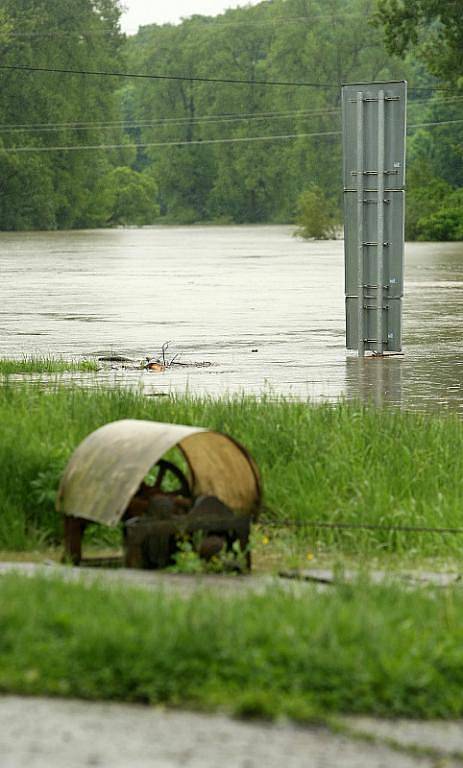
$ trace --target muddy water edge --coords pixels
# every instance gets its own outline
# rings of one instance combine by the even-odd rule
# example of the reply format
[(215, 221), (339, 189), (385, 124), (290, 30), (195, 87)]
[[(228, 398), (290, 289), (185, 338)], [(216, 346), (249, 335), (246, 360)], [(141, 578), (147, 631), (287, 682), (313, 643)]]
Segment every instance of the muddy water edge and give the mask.
[(164, 341), (181, 364), (161, 373), (106, 364), (100, 374), (63, 375), (63, 382), (77, 381), (86, 386), (101, 384), (142, 388), (148, 394), (189, 391), (194, 393), (218, 395), (240, 391), (258, 394), (264, 390), (313, 400), (364, 399), (416, 409), (463, 409), (463, 243), (408, 243), (406, 249), (406, 276), (404, 308), (404, 357), (360, 361), (344, 348), (343, 247), (342, 241), (306, 242), (293, 238), (291, 228), (276, 226), (212, 227), (199, 226), (44, 233), (0, 233), (0, 266), (3, 287), (0, 314), (0, 356), (48, 355), (78, 358), (120, 355), (136, 361), (159, 354)]

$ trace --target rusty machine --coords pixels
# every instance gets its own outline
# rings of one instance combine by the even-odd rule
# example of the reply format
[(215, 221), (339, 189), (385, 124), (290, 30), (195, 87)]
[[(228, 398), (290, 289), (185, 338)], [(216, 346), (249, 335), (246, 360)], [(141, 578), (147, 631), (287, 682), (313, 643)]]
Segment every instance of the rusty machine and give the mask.
[[(82, 549), (84, 532), (89, 523), (122, 528), (123, 561), (127, 568), (162, 568), (172, 564), (180, 541), (193, 540), (199, 556), (208, 560), (222, 552), (231, 551), (237, 541), (246, 554), (247, 566), (251, 565), (248, 545), (251, 522), (257, 518), (261, 501), (261, 485), (257, 466), (245, 448), (229, 435), (201, 428), (138, 420), (122, 420), (105, 425), (85, 438), (72, 455), (63, 475), (57, 499), (57, 510), (63, 515), (65, 557), (76, 565), (83, 561)], [(170, 457), (175, 448), (182, 461), (175, 461)]]

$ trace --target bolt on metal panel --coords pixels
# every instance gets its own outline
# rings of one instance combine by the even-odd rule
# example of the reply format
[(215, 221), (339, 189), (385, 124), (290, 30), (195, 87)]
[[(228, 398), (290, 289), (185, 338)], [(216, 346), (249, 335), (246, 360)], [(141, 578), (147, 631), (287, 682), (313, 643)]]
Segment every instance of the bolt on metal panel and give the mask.
[(370, 350), (377, 353), (402, 351), (401, 324), (403, 285), (404, 213), (406, 98), (406, 81), (401, 82), (350, 84), (342, 88), (343, 134), (343, 163), (345, 230), (346, 341), (347, 349), (357, 349), (360, 355)]

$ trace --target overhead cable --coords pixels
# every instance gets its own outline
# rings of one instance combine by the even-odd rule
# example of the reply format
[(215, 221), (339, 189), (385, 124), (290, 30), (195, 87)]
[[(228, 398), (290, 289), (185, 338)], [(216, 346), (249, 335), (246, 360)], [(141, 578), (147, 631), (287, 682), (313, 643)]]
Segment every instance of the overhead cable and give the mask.
[(102, 121), (77, 121), (57, 123), (32, 123), (10, 124), (0, 124), (0, 130), (6, 128), (12, 128), (16, 129), (25, 128), (59, 127), (61, 128), (110, 126), (131, 125), (137, 125), (159, 121), (166, 122), (178, 121), (189, 122), (190, 120), (199, 121), (215, 120), (216, 118), (227, 119), (241, 118), (245, 119), (255, 117), (268, 117), (288, 115), (316, 115), (340, 112), (340, 107), (317, 110), (294, 110), (286, 112), (278, 111), (256, 112), (242, 112), (214, 113), (207, 115), (194, 116), (194, 118), (186, 117), (160, 117), (152, 121), (134, 120)]
[[(300, 133), (245, 137), (233, 137), (214, 139), (197, 139), (189, 141), (180, 141), (176, 140), (170, 141), (136, 143), (87, 145), (40, 147), (34, 146), (12, 147), (2, 148), (0, 152), (9, 153), (67, 151), (105, 150), (149, 148), (160, 147), (228, 144), (237, 143), (278, 141), (313, 137), (336, 136), (342, 135), (342, 131), (324, 131), (322, 132)], [(463, 119), (428, 122), (409, 125), (407, 131), (422, 127), (445, 126), (459, 123), (463, 123)]]
[[(50, 73), (89, 76), (114, 77), (133, 79), (146, 79), (162, 81), (177, 81), (196, 82), (262, 86), (306, 87), (317, 88), (339, 88), (345, 83), (316, 83), (301, 81), (255, 80), (249, 80), (236, 78), (216, 78), (201, 76), (167, 75), (140, 73), (126, 73), (110, 71), (82, 70), (77, 70), (61, 68), (39, 67), (20, 65), (12, 65), (0, 64), (0, 70), (21, 71), (33, 73)], [(455, 92), (455, 90), (444, 86), (409, 86), (409, 90), (420, 91), (430, 91)]]
[(124, 78), (147, 79), (163, 81), (180, 81), (248, 85), (252, 85), (296, 87), (331, 88), (339, 88), (338, 84), (313, 83), (298, 81), (293, 82), (285, 81), (263, 80), (252, 80), (229, 78), (217, 78), (179, 75), (168, 75), (137, 73), (128, 73), (104, 71), (84, 70), (78, 70), (59, 68), (37, 67), (18, 65), (10, 65), (0, 64), (0, 70), (21, 71), (33, 73), (52, 73), (76, 75), (110, 77)]
[(168, 141), (128, 144), (111, 144), (66, 146), (44, 147), (37, 147), (33, 146), (25, 147), (8, 147), (0, 151), (5, 153), (24, 152), (73, 151), (87, 150), (144, 148), (176, 146), (205, 145), (215, 144), (238, 143), (264, 141), (287, 140), (302, 137), (329, 136), (340, 135), (342, 131), (331, 131), (329, 132), (301, 133), (278, 135), (243, 137), (235, 137), (216, 139), (198, 139), (190, 141)]
[(449, 125), (459, 123), (463, 123), (463, 119), (453, 119), (455, 120), (437, 121), (432, 121), (419, 123), (408, 126), (409, 129), (412, 129), (422, 127), (430, 127), (442, 125)]
[(68, 129), (79, 131), (122, 128), (123, 129), (152, 127), (159, 127), (175, 125), (221, 124), (232, 124), (237, 122), (303, 119), (340, 113), (339, 108), (316, 111), (298, 111), (254, 114), (232, 115), (222, 117), (208, 116), (168, 118), (161, 118), (143, 121), (135, 121), (97, 122), (85, 124), (71, 123), (65, 123), (30, 125), (0, 125), (0, 133), (51, 132), (56, 132)]
[[(83, 131), (122, 128), (120, 129), (159, 127), (174, 125), (223, 124), (232, 124), (238, 122), (296, 119), (303, 120), (319, 116), (340, 115), (341, 108), (333, 108), (318, 110), (294, 110), (286, 112), (234, 113), (215, 114), (190, 117), (162, 117), (150, 120), (134, 120), (79, 122), (24, 124), (0, 124), (0, 133), (14, 133), (57, 132), (67, 129), (78, 131)], [(427, 103), (453, 106), (455, 102), (463, 100), (463, 96), (452, 99), (432, 100), (417, 100), (408, 104), (409, 107), (419, 104)]]
[[(215, 113), (191, 117), (161, 117), (150, 120), (137, 120), (133, 119), (112, 121), (81, 121), (63, 122), (0, 124), (0, 132), (17, 130), (21, 132), (23, 128), (29, 130), (67, 129), (66, 128), (78, 130), (83, 129), (123, 127), (121, 128), (140, 127), (155, 125), (208, 122), (214, 123), (256, 119), (277, 119), (292, 116), (296, 117), (317, 116), (341, 113), (341, 107), (335, 107), (316, 110), (302, 110), (254, 112), (239, 112)], [(408, 107), (429, 104), (430, 108), (436, 105), (452, 105), (463, 100), (463, 96), (439, 99), (431, 98), (408, 100)]]

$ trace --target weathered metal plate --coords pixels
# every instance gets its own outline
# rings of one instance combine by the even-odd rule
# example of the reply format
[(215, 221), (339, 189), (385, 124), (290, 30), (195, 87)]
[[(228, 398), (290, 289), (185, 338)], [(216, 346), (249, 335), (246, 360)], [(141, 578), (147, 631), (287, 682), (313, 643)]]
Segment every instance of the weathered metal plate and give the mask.
[[(393, 192), (389, 191), (385, 193), (384, 216), (384, 242), (389, 243), (383, 249), (384, 294), (385, 298), (399, 298), (403, 297), (404, 277), (404, 191)], [(345, 285), (347, 297), (357, 296), (357, 227), (358, 210), (356, 193), (346, 193), (344, 197), (345, 213)], [(376, 242), (377, 231), (376, 194), (365, 190), (364, 197), (365, 203), (363, 207), (363, 227), (365, 242)], [(363, 272), (365, 285), (376, 285), (376, 246), (365, 246), (363, 253)], [(366, 289), (364, 294), (373, 296), (374, 292)]]
[(78, 447), (72, 456), (63, 475), (57, 499), (57, 510), (63, 514), (113, 526), (119, 522), (142, 481), (152, 467), (167, 451), (176, 446), (182, 451), (190, 467), (192, 491), (194, 495), (214, 495), (234, 510), (248, 514), (258, 509), (261, 496), (260, 480), (256, 465), (244, 447), (227, 435), (200, 428), (138, 420), (123, 420), (108, 424), (89, 435)]
[(346, 320), (346, 345), (348, 349), (357, 349), (362, 356), (364, 351), (385, 352), (401, 352), (401, 327), (403, 286), (406, 107), (407, 89), (404, 81), (400, 82), (350, 84), (343, 87), (342, 97), (343, 117), (343, 146)]
[[(387, 174), (384, 180), (385, 189), (403, 189), (405, 182), (405, 145), (406, 123), (406, 81), (395, 82), (347, 84), (342, 87), (343, 139), (343, 178), (345, 190), (356, 190), (357, 162), (357, 93), (362, 91), (364, 99), (364, 170), (371, 172), (378, 171), (378, 144), (377, 137), (378, 115), (378, 93), (383, 90), (386, 96), (384, 163)], [(377, 175), (366, 175), (364, 179), (364, 189), (377, 189)]]
[[(391, 299), (387, 301), (387, 310), (383, 310), (384, 314), (383, 331), (383, 344), (385, 351), (392, 352), (400, 352), (402, 348), (401, 327), (402, 303), (402, 299), (398, 298), (396, 299)], [(358, 323), (357, 298), (346, 298), (346, 327), (347, 349), (356, 349), (358, 337)], [(365, 311), (364, 330), (365, 346), (365, 350), (370, 351), (375, 351), (376, 347), (376, 319), (374, 311)]]

